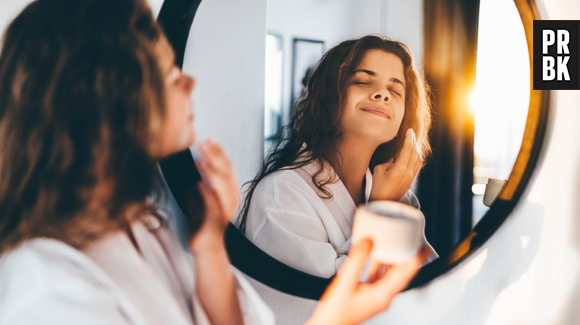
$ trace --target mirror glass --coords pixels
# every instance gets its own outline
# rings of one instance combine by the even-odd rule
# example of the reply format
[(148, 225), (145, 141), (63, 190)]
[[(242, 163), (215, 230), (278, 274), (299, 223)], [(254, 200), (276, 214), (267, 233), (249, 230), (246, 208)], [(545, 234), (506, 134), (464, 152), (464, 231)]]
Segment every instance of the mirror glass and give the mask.
[[(324, 52), (344, 40), (371, 34), (379, 34), (404, 43), (412, 50), (417, 65), (420, 69), (423, 61), (423, 39), (424, 17), (422, 1), (382, 0), (347, 1), (298, 0), (290, 2), (282, 0), (267, 0), (266, 73), (264, 119), (264, 156), (268, 153), (280, 127), (289, 121), (295, 102), (306, 82), (307, 74)], [(524, 31), (515, 3), (507, 0), (483, 0), (480, 4), (478, 32), (476, 78), (475, 87), (470, 96), (470, 107), (474, 120), (474, 161), (472, 194), (473, 198), (473, 226), (480, 220), (488, 209), (483, 203), (483, 196), (488, 178), (507, 179), (520, 148), (525, 125), (529, 98), (529, 62)]]
[[(360, 1), (342, 0), (325, 1), (321, 0), (267, 0), (267, 26), (265, 62), (264, 135), (264, 155), (268, 156), (273, 140), (280, 136), (279, 128), (289, 122), (295, 102), (305, 90), (309, 73), (326, 51), (345, 40), (372, 34), (379, 34), (404, 43), (411, 49), (417, 64), (421, 66), (423, 49), (423, 9), (422, 0), (401, 1), (365, 0)], [(327, 278), (333, 275), (337, 267), (342, 263), (349, 248), (353, 214), (355, 207), (344, 186), (334, 184), (328, 188), (332, 193), (335, 204), (320, 199), (308, 184), (301, 179), (295, 183), (291, 180), (276, 176), (267, 178), (261, 181), (271, 185), (258, 187), (252, 198), (252, 203), (263, 207), (249, 210), (246, 234), (257, 246), (288, 265), (313, 275)], [(286, 192), (281, 187), (303, 186), (307, 187), (296, 190), (306, 195), (294, 198), (295, 191)], [(263, 194), (275, 192), (276, 199), (284, 202), (270, 205), (272, 197)], [(251, 215), (255, 211), (268, 211), (268, 217)], [(310, 251), (304, 255), (296, 252), (306, 248)], [(313, 263), (302, 263), (306, 259), (318, 259)], [(306, 200), (315, 200), (314, 206), (310, 207)], [(292, 178), (299, 174), (286, 175)], [(260, 219), (257, 224), (251, 219)]]
[(473, 197), (473, 225), (475, 226), (488, 209), (483, 203), (483, 196), (488, 178), (504, 179), (508, 178), (520, 148), (524, 132), (530, 96), (530, 67), (524, 30), (516, 7), (513, 1), (499, 0), (483, 0), (480, 4), (477, 53), (476, 84), (470, 100), (475, 122), (474, 151), (474, 183), (472, 187)]
[[(404, 43), (410, 48), (420, 70), (424, 60), (424, 31), (429, 31), (425, 25), (424, 0), (264, 0), (265, 5), (248, 7), (242, 2), (232, 2), (226, 12), (216, 1), (202, 1), (191, 29), (190, 41), (194, 45), (186, 47), (183, 70), (197, 78), (196, 89), (193, 94), (197, 132), (199, 141), (211, 135), (222, 144), (234, 165), (240, 185), (254, 178), (280, 127), (288, 123), (296, 97), (300, 94), (308, 70), (324, 52), (345, 40), (372, 34), (379, 34)], [(471, 111), (475, 119), (474, 157), (473, 184), (463, 193), (453, 193), (473, 198), (473, 216), (480, 218), (485, 212), (485, 207), (481, 207), (481, 184), (485, 185), (486, 177), (507, 178), (520, 145), (529, 97), (529, 65), (524, 34), (519, 16), (514, 3), (509, 0), (481, 0), (476, 80), (471, 102)], [(314, 212), (305, 216), (311, 224), (294, 223), (292, 216), (297, 203), (286, 196), (275, 199), (280, 202), (286, 200), (288, 223), (278, 226), (307, 232), (317, 226), (328, 227)], [(283, 263), (296, 268), (289, 260), (300, 261), (306, 255), (285, 245), (287, 238), (281, 233), (272, 236), (280, 242), (257, 246), (276, 258), (267, 248), (276, 246), (281, 255), (291, 256)], [(348, 222), (339, 224), (335, 232), (344, 237), (344, 245), (336, 245), (328, 249), (328, 254), (345, 255), (349, 248), (350, 230)], [(338, 264), (323, 272), (304, 272), (329, 278)], [(262, 20), (240, 19), (252, 13), (259, 17), (266, 17), (266, 29)], [(212, 65), (227, 73), (215, 73)], [(452, 51), (443, 52), (451, 57), (456, 57)], [(499, 19), (503, 30), (496, 29)], [(336, 205), (344, 202), (335, 197)], [(426, 228), (433, 221), (426, 219)], [(239, 35), (254, 35), (240, 38)], [(214, 34), (219, 35), (218, 43)]]

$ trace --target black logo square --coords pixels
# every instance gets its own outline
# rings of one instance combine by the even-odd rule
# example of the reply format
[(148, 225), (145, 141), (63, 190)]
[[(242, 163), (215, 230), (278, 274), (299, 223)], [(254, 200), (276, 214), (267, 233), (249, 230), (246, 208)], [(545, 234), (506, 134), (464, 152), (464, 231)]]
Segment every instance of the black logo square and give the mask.
[(580, 20), (535, 20), (533, 23), (533, 90), (576, 90), (580, 89)]

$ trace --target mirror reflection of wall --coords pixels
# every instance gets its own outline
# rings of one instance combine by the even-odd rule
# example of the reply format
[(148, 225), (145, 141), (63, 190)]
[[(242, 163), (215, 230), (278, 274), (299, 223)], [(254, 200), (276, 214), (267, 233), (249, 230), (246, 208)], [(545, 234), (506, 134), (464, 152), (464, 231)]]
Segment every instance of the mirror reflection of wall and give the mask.
[(523, 26), (517, 9), (513, 1), (505, 0), (481, 0), (480, 7), (476, 77), (476, 85), (472, 94), (471, 103), (475, 121), (474, 154), (473, 211), (473, 226), (477, 223), (489, 208), (483, 206), (483, 195), (488, 178), (508, 179), (521, 145), (527, 116), (530, 93), (529, 83), (530, 73), (527, 46)]
[[(359, 37), (369, 34), (381, 34), (404, 43), (410, 47), (419, 66), (422, 62), (423, 44), (423, 2), (419, 0), (335, 0), (331, 1), (319, 0), (267, 0), (267, 21), (266, 56), (270, 55), (272, 59), (266, 58), (265, 109), (264, 114), (264, 153), (266, 154), (271, 144), (270, 138), (276, 133), (277, 129), (273, 125), (277, 122), (271, 118), (277, 111), (276, 105), (281, 102), (282, 117), (280, 126), (288, 122), (295, 97), (293, 95), (294, 43), (296, 39), (315, 40), (323, 43), (326, 50), (347, 39)], [(279, 67), (270, 44), (276, 41), (273, 35), (282, 39), (282, 73), (277, 73)], [(281, 89), (281, 98), (278, 97), (279, 86)]]
[[(482, 0), (480, 6), (478, 29), (476, 80), (470, 103), (474, 121), (473, 157), (474, 161), (472, 192), (471, 225), (475, 226), (488, 209), (482, 203), (487, 178), (507, 179), (519, 150), (524, 129), (529, 101), (529, 62), (522, 23), (514, 2), (506, 0)], [(379, 0), (350, 1), (346, 0), (327, 1), (317, 0), (299, 0), (290, 2), (282, 0), (268, 0), (267, 17), (268, 42), (274, 42), (271, 35), (277, 35), (278, 51), (285, 53), (276, 58), (275, 66), (267, 59), (266, 66), (266, 109), (264, 119), (264, 155), (268, 151), (271, 140), (279, 127), (288, 122), (296, 95), (291, 92), (297, 87), (293, 84), (294, 40), (301, 38), (323, 42), (326, 48), (331, 48), (342, 40), (372, 33), (377, 33), (402, 41), (410, 46), (415, 55), (418, 65), (422, 64), (424, 9), (423, 1)], [(277, 80), (268, 79), (275, 73)], [(510, 51), (502, 51), (508, 47)]]
[(268, 33), (266, 37), (265, 75), (265, 95), (264, 104), (265, 108), (264, 115), (264, 153), (268, 152), (273, 140), (275, 140), (276, 135), (282, 124), (282, 96), (283, 58), (282, 36)]

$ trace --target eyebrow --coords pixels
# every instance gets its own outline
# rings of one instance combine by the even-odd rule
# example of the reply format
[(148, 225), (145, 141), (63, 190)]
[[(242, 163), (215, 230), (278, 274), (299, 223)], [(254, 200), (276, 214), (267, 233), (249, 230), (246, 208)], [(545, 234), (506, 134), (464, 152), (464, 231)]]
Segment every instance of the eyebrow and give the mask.
[[(373, 71), (364, 69), (358, 69), (360, 70), (356, 70), (354, 73), (362, 72), (374, 77), (377, 74)], [(400, 84), (404, 87), (406, 87), (404, 82), (396, 78), (391, 78), (390, 81), (396, 83)]]

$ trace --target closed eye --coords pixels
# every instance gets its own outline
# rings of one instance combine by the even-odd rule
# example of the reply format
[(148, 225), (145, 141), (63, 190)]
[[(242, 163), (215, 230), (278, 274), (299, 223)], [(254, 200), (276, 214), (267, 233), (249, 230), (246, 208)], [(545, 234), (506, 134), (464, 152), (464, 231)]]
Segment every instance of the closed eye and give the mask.
[(402, 97), (400, 93), (392, 89), (389, 90), (393, 92), (396, 94), (400, 97)]
[(362, 84), (367, 85), (371, 83), (363, 82), (354, 82), (354, 84)]

